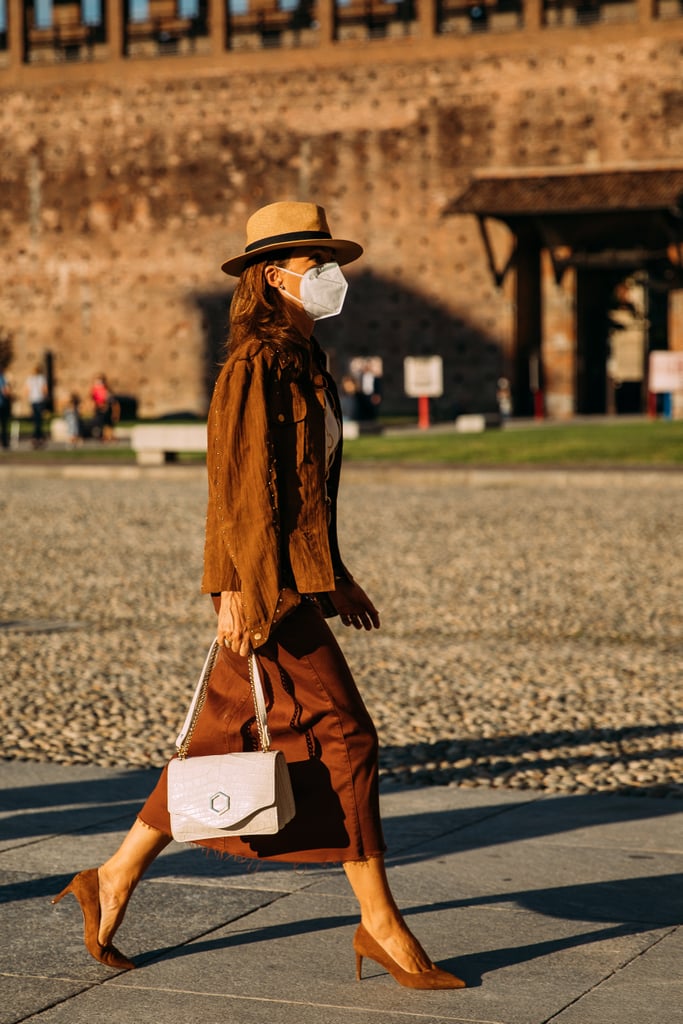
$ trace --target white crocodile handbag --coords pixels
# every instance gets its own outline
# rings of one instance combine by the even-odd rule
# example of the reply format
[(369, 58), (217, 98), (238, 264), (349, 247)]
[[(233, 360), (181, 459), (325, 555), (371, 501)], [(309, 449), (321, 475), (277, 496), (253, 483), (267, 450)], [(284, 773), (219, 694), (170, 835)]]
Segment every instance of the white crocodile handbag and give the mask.
[(246, 836), (278, 833), (294, 816), (295, 808), (288, 768), (282, 751), (271, 751), (264, 693), (257, 659), (253, 651), (249, 655), (249, 676), (261, 749), (257, 751), (228, 753), (191, 757), (188, 752), (195, 726), (205, 701), (209, 678), (219, 650), (218, 642), (214, 640), (206, 659), (185, 722), (177, 739), (177, 756), (168, 765), (168, 807), (173, 838), (181, 842), (226, 836)]

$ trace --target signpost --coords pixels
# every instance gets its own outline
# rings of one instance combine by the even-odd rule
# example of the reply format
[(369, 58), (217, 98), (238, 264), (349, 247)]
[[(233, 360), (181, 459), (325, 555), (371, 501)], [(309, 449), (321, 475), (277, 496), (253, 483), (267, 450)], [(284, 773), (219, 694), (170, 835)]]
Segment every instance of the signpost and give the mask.
[[(672, 396), (677, 393), (683, 393), (683, 351), (655, 350), (650, 352), (649, 363), (648, 390), (651, 396), (661, 394), (665, 396), (664, 416), (671, 418), (673, 411), (673, 405)], [(653, 414), (656, 407), (655, 402), (649, 401), (650, 413)]]
[(430, 424), (429, 399), (439, 397), (443, 394), (443, 361), (441, 356), (418, 356), (416, 357), (406, 357), (404, 361), (404, 388), (407, 395), (418, 399), (418, 426), (422, 429), (428, 428)]

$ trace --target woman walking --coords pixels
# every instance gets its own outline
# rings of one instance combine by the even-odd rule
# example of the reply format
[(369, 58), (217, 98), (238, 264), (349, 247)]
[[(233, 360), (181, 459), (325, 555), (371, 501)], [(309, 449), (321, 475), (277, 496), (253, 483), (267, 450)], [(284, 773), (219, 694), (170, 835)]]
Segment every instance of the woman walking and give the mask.
[[(312, 331), (315, 321), (341, 312), (347, 285), (340, 268), (363, 253), (358, 243), (332, 238), (323, 209), (313, 204), (282, 202), (258, 210), (248, 221), (246, 250), (222, 264), (225, 272), (240, 278), (231, 303), (228, 356), (217, 381), (209, 413), (207, 462), (209, 491), (202, 590), (212, 595), (217, 612), (217, 638), (221, 648), (192, 740), (190, 756), (256, 749), (247, 655), (256, 652), (268, 695), (268, 722), (274, 745), (288, 761), (296, 807), (294, 819), (275, 835), (198, 840), (224, 854), (276, 861), (341, 863), (360, 905), (361, 920), (354, 938), (358, 979), (364, 956), (384, 966), (402, 986), (421, 989), (465, 987), (463, 981), (435, 966), (407, 927), (391, 895), (384, 867), (384, 843), (379, 812), (377, 733), (324, 616), (339, 615), (344, 625), (367, 630), (380, 627), (378, 611), (343, 563), (337, 542), (336, 504), (341, 454), (341, 413), (338, 395)], [(102, 867), (79, 873), (57, 899), (72, 891), (84, 913), (86, 947), (95, 958), (118, 969), (135, 966), (111, 945), (131, 895), (147, 867), (171, 840), (167, 795), (167, 768), (118, 851)]]

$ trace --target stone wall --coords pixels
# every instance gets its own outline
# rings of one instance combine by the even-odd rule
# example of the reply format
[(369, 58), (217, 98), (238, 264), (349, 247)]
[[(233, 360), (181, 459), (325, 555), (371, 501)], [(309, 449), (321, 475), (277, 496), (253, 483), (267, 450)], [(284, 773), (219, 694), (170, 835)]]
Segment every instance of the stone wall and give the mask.
[[(21, 89), (0, 87), (0, 226), (2, 279), (0, 325), (13, 331), (17, 355), (11, 371), (17, 386), (48, 349), (55, 357), (57, 405), (74, 389), (86, 394), (93, 374), (106, 371), (116, 391), (137, 397), (142, 416), (184, 411), (203, 413), (217, 364), (231, 284), (218, 270), (221, 260), (243, 248), (245, 219), (257, 206), (279, 199), (314, 199), (326, 207), (333, 232), (362, 241), (367, 254), (349, 269), (351, 284), (344, 317), (321, 324), (318, 334), (339, 374), (351, 355), (382, 354), (387, 408), (415, 408), (402, 394), (404, 355), (442, 353), (446, 393), (439, 404), (443, 413), (494, 408), (496, 378), (507, 370), (513, 323), (512, 274), (499, 292), (492, 283), (475, 219), (441, 216), (445, 204), (463, 189), (472, 173), (488, 169), (580, 166), (601, 167), (683, 159), (683, 87), (680, 77), (683, 25), (675, 20), (666, 35), (613, 37), (592, 44), (590, 31), (546, 35), (546, 43), (488, 53), (440, 46), (429, 60), (397, 44), (394, 58), (374, 61), (368, 45), (334, 66), (323, 66), (269, 67), (267, 54), (256, 55), (252, 71), (209, 68), (185, 77), (177, 64), (167, 78), (138, 69), (115, 83), (71, 81), (66, 67), (61, 81)], [(560, 395), (572, 373), (566, 338), (568, 311), (566, 294), (549, 313), (545, 353), (557, 350), (558, 414), (567, 412)], [(507, 231), (499, 226), (493, 242), (502, 255), (510, 247)]]

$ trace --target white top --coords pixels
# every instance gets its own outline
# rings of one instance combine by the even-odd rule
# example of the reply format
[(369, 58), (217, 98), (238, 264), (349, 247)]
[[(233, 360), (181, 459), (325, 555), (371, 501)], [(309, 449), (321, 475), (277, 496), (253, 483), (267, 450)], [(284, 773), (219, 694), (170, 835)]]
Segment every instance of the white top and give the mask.
[(331, 402), (328, 392), (325, 390), (325, 429), (326, 451), (326, 474), (329, 474), (336, 451), (342, 436), (342, 429)]
[(34, 374), (27, 378), (26, 384), (29, 402), (32, 404), (42, 402), (46, 396), (47, 385), (45, 377), (41, 374)]

